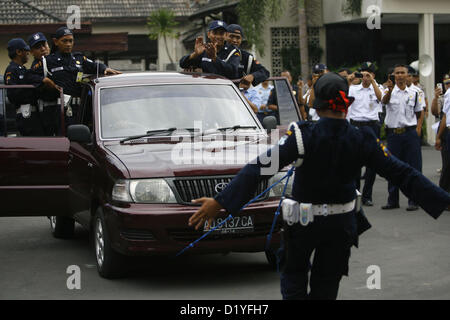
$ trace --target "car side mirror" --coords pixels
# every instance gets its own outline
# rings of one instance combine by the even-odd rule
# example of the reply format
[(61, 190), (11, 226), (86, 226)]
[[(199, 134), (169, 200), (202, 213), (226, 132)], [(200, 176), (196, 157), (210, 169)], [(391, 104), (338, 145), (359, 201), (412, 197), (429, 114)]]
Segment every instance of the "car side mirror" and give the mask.
[(91, 133), (88, 127), (84, 125), (80, 124), (75, 124), (77, 125), (70, 125), (67, 130), (67, 136), (69, 140), (69, 141), (83, 143), (90, 143), (92, 142)]
[(266, 116), (263, 120), (263, 126), (270, 134), (271, 130), (273, 130), (277, 128), (277, 120), (275, 116)]

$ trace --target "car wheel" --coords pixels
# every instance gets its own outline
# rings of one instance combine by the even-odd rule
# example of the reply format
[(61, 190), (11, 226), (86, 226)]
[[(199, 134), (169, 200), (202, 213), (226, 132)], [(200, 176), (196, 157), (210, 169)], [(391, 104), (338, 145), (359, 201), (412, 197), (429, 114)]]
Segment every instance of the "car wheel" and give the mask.
[(272, 270), (277, 271), (277, 256), (275, 252), (271, 249), (265, 251), (266, 258), (269, 265)]
[(74, 219), (66, 217), (58, 216), (53, 216), (49, 217), (50, 221), (50, 225), (52, 234), (55, 238), (64, 239), (72, 238), (74, 234), (75, 224), (75, 223)]
[(112, 279), (122, 277), (124, 272), (123, 267), (124, 257), (113, 249), (111, 246), (111, 242), (108, 234), (103, 214), (99, 208), (95, 216), (93, 229), (94, 251), (96, 260), (97, 270), (101, 277), (108, 279)]

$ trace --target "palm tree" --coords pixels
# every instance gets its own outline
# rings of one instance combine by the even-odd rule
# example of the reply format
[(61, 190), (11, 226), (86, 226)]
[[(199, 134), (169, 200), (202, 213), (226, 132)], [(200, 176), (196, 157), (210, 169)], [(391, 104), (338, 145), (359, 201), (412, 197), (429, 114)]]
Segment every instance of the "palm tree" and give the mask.
[(300, 53), (301, 69), (302, 77), (305, 81), (308, 77), (309, 73), (309, 59), (308, 44), (307, 21), (306, 19), (305, 0), (298, 0), (298, 7), (299, 29), (299, 43)]
[(162, 8), (156, 11), (152, 12), (148, 18), (147, 23), (149, 30), (149, 39), (156, 40), (161, 37), (163, 38), (167, 55), (172, 65), (175, 64), (169, 52), (167, 42), (167, 37), (174, 38), (178, 38), (178, 32), (175, 31), (175, 27), (179, 24), (175, 20), (175, 16), (172, 10)]

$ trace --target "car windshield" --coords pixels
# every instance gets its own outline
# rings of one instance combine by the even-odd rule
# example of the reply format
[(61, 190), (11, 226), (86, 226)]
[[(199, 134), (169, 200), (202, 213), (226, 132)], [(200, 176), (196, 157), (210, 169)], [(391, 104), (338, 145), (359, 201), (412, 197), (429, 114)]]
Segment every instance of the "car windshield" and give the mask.
[(204, 131), (237, 126), (241, 126), (243, 130), (255, 130), (254, 127), (259, 127), (238, 94), (231, 85), (149, 85), (145, 86), (119, 87), (101, 89), (100, 94), (101, 130), (102, 137), (107, 139), (128, 137), (143, 134), (153, 130), (163, 130), (169, 128), (177, 128), (178, 130), (198, 128)]

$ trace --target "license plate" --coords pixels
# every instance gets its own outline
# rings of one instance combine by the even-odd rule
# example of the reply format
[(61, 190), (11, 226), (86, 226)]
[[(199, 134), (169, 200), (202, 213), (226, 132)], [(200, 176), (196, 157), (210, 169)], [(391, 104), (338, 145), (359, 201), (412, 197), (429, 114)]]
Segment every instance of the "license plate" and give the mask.
[[(243, 233), (254, 232), (254, 216), (236, 216), (238, 217), (233, 217), (227, 221), (222, 225), (212, 232), (212, 234), (224, 234)], [(208, 232), (209, 230), (214, 228), (222, 223), (227, 218), (218, 218), (213, 221), (211, 228), (207, 229), (207, 223), (205, 222), (204, 228), (204, 232)]]

